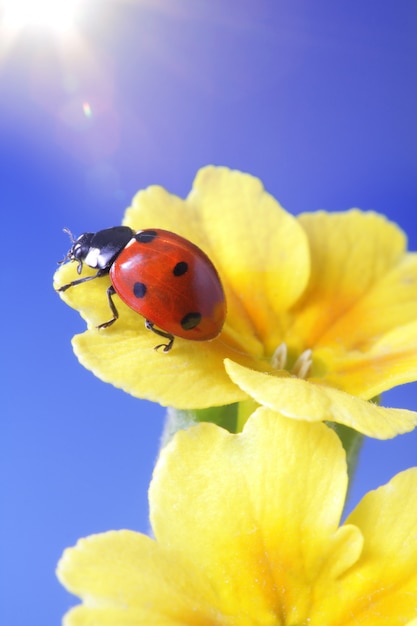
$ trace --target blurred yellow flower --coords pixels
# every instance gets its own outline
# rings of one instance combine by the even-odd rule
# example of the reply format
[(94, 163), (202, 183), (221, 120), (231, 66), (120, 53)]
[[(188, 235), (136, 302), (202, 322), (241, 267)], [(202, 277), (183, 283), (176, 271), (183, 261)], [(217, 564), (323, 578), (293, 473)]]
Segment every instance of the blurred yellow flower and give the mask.
[(310, 626), (411, 625), (417, 614), (417, 467), (399, 474), (385, 486), (366, 495), (344, 524), (340, 525), (347, 485), (345, 455), (336, 434), (323, 424), (291, 421), (262, 407), (248, 421), (242, 434), (232, 435), (213, 424), (204, 423), (178, 434), (162, 452), (150, 488), (150, 511), (155, 540), (131, 531), (110, 532), (81, 540), (76, 547), (66, 551), (58, 567), (58, 577), (69, 590), (82, 598), (83, 604), (71, 610), (64, 621), (66, 626), (141, 624), (212, 626), (280, 626), (306, 625)]
[[(195, 243), (209, 255), (220, 275), (227, 298), (228, 315), (222, 334), (215, 340), (203, 343), (176, 339), (174, 348), (167, 356), (153, 350), (155, 339), (146, 329), (139, 315), (117, 301), (120, 319), (108, 329), (98, 331), (95, 327), (109, 318), (106, 290), (109, 280), (108, 276), (77, 286), (60, 295), (88, 321), (88, 331), (73, 338), (74, 349), (81, 363), (101, 378), (136, 396), (181, 409), (195, 409), (224, 405), (251, 398), (289, 417), (305, 420), (335, 420), (370, 436), (384, 438), (413, 429), (417, 421), (416, 412), (380, 408), (367, 401), (389, 388), (417, 379), (417, 254), (407, 253), (404, 233), (381, 215), (353, 210), (342, 213), (319, 212), (295, 217), (283, 210), (276, 200), (264, 190), (260, 181), (249, 175), (219, 167), (207, 167), (199, 171), (190, 194), (184, 201), (155, 185), (137, 194), (123, 221), (135, 230), (158, 227), (176, 232)], [(77, 278), (75, 263), (62, 266), (55, 276), (56, 288)], [(85, 275), (94, 271), (86, 267)]]

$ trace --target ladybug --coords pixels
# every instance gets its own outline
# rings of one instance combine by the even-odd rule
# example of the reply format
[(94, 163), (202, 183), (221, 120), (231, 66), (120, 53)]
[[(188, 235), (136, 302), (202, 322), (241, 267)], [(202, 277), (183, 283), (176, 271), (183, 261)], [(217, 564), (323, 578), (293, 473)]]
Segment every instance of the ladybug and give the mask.
[(203, 251), (191, 242), (172, 232), (160, 229), (149, 229), (136, 231), (126, 226), (118, 226), (91, 233), (85, 233), (76, 238), (65, 228), (71, 239), (71, 248), (60, 264), (70, 261), (78, 261), (77, 273), (81, 273), (84, 264), (98, 270), (94, 275), (80, 278), (62, 286), (57, 291), (62, 292), (77, 285), (109, 274), (111, 284), (107, 290), (107, 298), (112, 315), (111, 319), (96, 327), (102, 329), (109, 327), (118, 319), (118, 312), (112, 297), (117, 294), (126, 305), (144, 317), (146, 328), (166, 339), (167, 343), (156, 345), (155, 350), (162, 349), (165, 354), (171, 350), (175, 336), (195, 341), (204, 341), (216, 338), (221, 331), (225, 320), (226, 308), (224, 291), (217, 272), (211, 261)]

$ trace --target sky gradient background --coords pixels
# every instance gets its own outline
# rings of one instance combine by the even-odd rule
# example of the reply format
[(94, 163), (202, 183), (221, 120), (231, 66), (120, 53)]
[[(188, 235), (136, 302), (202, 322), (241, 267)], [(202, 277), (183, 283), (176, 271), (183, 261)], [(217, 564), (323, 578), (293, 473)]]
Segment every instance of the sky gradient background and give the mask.
[[(0, 203), (3, 225), (1, 331), (3, 406), (1, 421), (0, 622), (3, 626), (58, 625), (65, 610), (78, 601), (59, 586), (53, 571), (63, 549), (89, 534), (122, 527), (148, 531), (147, 491), (163, 425), (164, 410), (104, 384), (79, 365), (71, 350), (70, 338), (85, 328), (83, 320), (52, 291), (52, 275), (70, 245), (63, 226), (78, 234), (118, 224), (137, 189), (156, 183), (179, 195), (187, 195), (198, 167), (208, 164), (225, 165), (259, 175), (268, 191), (289, 211), (342, 210), (355, 206), (385, 213), (407, 231), (411, 249), (417, 250), (417, 6), (414, 0), (372, 2), (365, 0), (346, 3), (269, 0), (152, 0), (141, 2), (88, 2), (79, 17), (76, 32), (66, 37), (28, 28), (12, 37), (0, 21)], [(352, 503), (402, 469), (417, 464), (417, 433), (386, 442), (366, 442), (351, 498)], [(416, 385), (409, 385), (384, 395), (384, 404), (417, 409)]]

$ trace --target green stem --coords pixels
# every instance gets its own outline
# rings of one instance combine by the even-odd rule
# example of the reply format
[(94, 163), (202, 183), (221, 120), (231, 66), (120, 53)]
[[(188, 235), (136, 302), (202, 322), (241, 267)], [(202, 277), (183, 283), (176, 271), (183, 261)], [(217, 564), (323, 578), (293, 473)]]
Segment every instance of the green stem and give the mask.
[(364, 436), (356, 431), (344, 425), (332, 422), (326, 424), (334, 430), (340, 439), (345, 450), (348, 470), (349, 484), (351, 484), (353, 478), (356, 470), (359, 458), (359, 454), (364, 440)]
[(256, 402), (251, 399), (246, 400), (246, 401), (218, 407), (211, 407), (206, 409), (190, 410), (181, 410), (170, 408), (167, 411), (163, 434), (161, 440), (161, 447), (164, 447), (177, 431), (189, 428), (194, 425), (201, 422), (211, 422), (227, 430), (232, 433), (237, 433), (242, 431), (245, 424), (249, 417), (257, 407)]

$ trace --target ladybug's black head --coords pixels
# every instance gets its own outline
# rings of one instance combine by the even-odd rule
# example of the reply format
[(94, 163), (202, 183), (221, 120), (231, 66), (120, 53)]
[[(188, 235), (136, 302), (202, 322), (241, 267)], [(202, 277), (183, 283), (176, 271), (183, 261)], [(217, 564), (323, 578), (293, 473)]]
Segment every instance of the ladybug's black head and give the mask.
[(81, 235), (77, 238), (75, 238), (69, 229), (65, 228), (64, 230), (69, 236), (71, 240), (72, 245), (66, 256), (58, 264), (62, 264), (68, 261), (78, 261), (77, 273), (80, 274), (82, 270), (83, 263), (85, 260), (90, 250), (91, 246), (91, 242), (94, 236), (94, 233), (85, 233)]
[(77, 273), (81, 274), (83, 263), (92, 268), (101, 270), (100, 275), (108, 272), (112, 264), (120, 253), (132, 238), (135, 232), (129, 227), (125, 226), (116, 226), (93, 233), (84, 233), (75, 239), (72, 234), (68, 229), (64, 229), (70, 237), (72, 245), (69, 251), (60, 264), (70, 261), (78, 261)]

